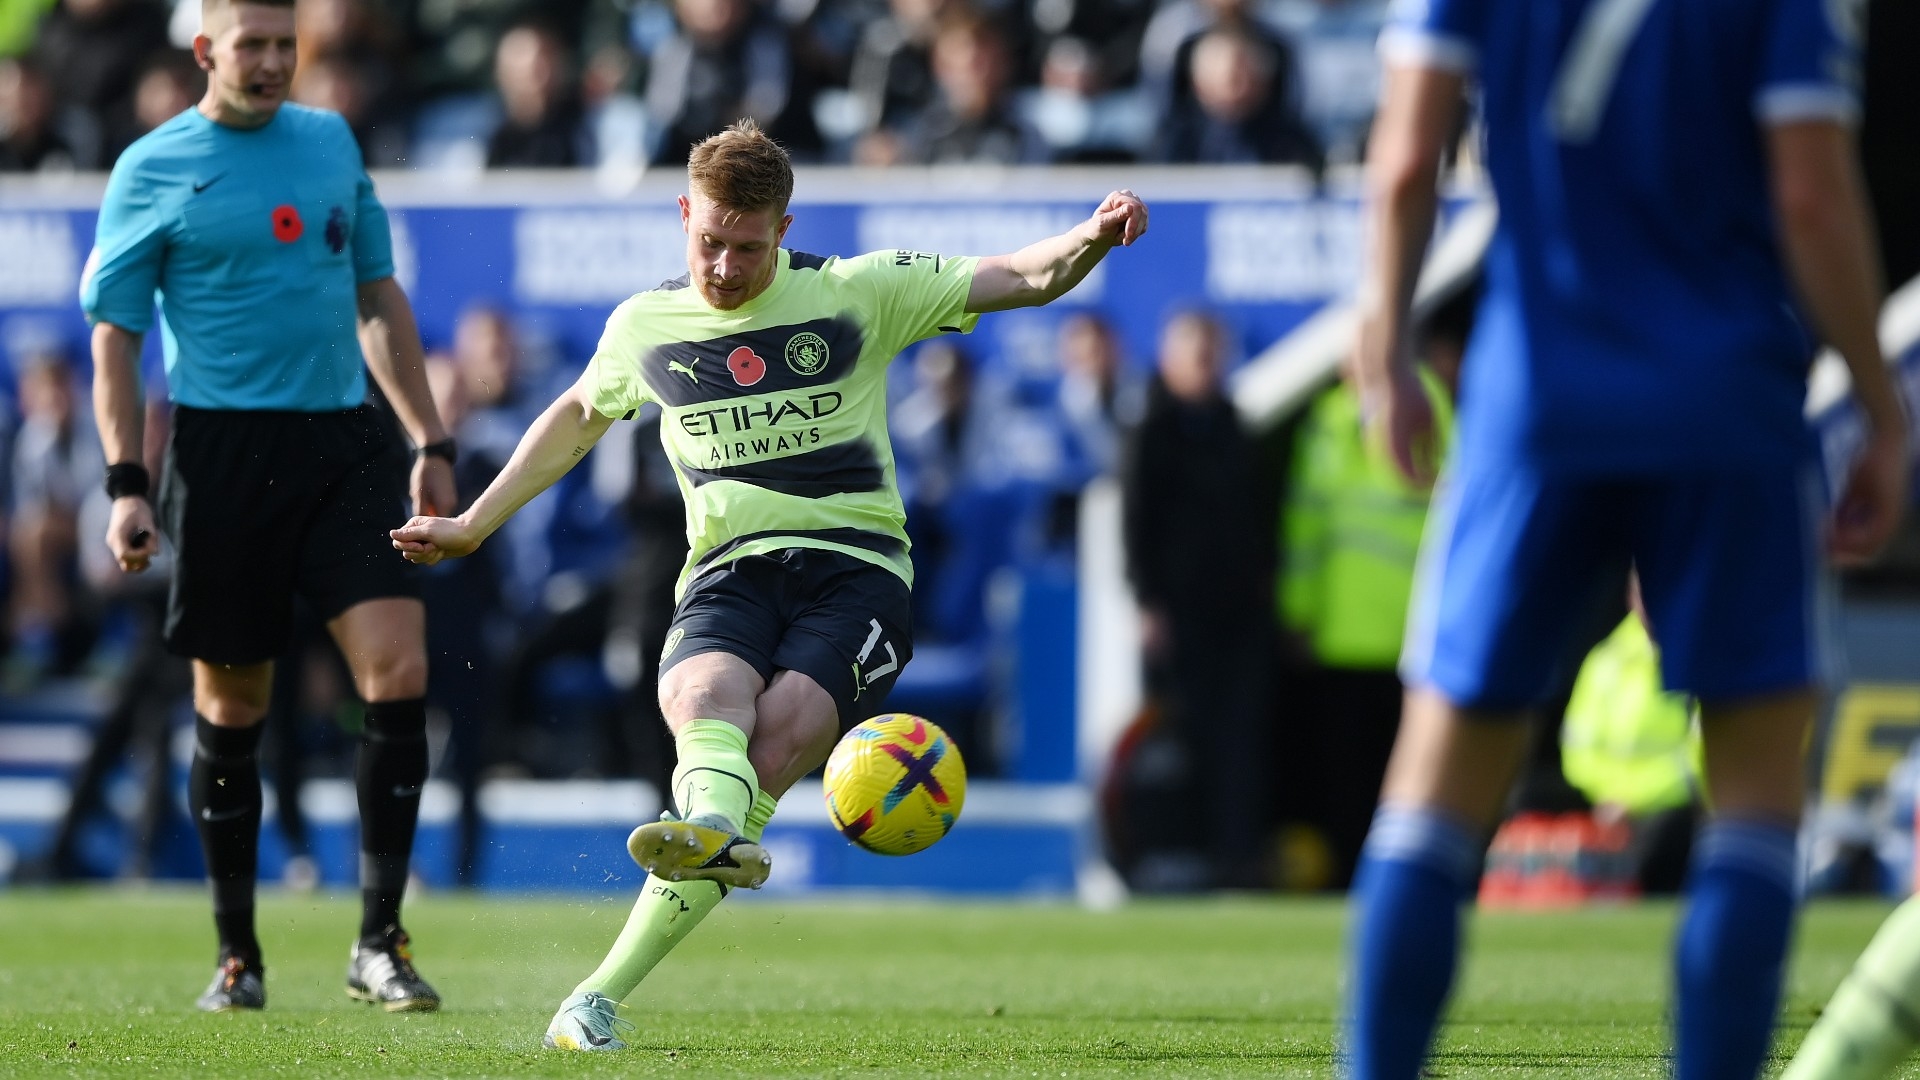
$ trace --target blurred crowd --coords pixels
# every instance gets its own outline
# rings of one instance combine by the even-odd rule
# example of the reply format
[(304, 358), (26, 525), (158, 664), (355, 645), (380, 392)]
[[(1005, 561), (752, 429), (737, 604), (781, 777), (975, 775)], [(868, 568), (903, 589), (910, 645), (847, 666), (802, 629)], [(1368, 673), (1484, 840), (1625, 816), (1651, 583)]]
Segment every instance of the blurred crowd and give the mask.
[[(1374, 47), (1385, 0), (303, 0), (297, 7), (300, 58), (292, 97), (347, 116), (370, 167), (453, 169), (683, 164), (690, 145), (741, 116), (754, 117), (803, 163), (893, 164), (1126, 162), (1339, 164), (1360, 160), (1380, 74)], [(0, 16), (0, 171), (105, 170), (130, 142), (198, 100), (205, 81), (190, 52), (201, 0), (18, 0)]]

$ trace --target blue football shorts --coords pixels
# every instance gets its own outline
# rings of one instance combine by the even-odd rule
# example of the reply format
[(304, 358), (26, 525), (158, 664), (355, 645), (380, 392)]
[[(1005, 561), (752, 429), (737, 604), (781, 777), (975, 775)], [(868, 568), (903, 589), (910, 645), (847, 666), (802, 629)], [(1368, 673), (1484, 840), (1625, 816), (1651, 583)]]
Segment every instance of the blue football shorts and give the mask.
[(1667, 687), (1709, 703), (1737, 701), (1829, 683), (1835, 671), (1831, 640), (1832, 584), (1823, 553), (1827, 493), (1817, 468), (1811, 462), (1677, 475), (1569, 476), (1513, 464), (1472, 465), (1442, 479), (1428, 518), (1400, 667), (1407, 685), (1436, 689), (1458, 707), (1491, 711), (1527, 710), (1567, 692), (1602, 619), (1623, 610), (1628, 573), (1636, 569)]

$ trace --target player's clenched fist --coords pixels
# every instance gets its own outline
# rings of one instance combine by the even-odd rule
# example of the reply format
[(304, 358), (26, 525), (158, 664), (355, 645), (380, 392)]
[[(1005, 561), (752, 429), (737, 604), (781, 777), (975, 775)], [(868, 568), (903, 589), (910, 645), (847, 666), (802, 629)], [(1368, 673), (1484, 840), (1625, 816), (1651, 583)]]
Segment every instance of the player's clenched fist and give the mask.
[(463, 557), (477, 549), (482, 539), (478, 531), (459, 518), (415, 516), (401, 527), (390, 532), (393, 547), (411, 562), (431, 566), (446, 557)]
[(107, 538), (108, 547), (123, 571), (136, 573), (146, 570), (159, 549), (152, 510), (146, 498), (125, 497), (113, 500)]
[(1131, 245), (1148, 230), (1148, 211), (1145, 203), (1129, 190), (1122, 189), (1109, 194), (1095, 211), (1092, 219), (1099, 239), (1122, 246)]

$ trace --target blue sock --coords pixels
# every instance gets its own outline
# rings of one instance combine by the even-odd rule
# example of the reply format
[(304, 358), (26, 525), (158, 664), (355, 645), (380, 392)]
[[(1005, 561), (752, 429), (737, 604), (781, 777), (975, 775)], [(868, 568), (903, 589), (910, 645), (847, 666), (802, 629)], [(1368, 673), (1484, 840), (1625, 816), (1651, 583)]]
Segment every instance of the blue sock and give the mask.
[(1477, 878), (1483, 855), (1478, 836), (1461, 822), (1431, 809), (1383, 806), (1377, 813), (1364, 846), (1354, 888), (1348, 983), (1350, 988), (1343, 1073), (1352, 1080), (1414, 1080), (1420, 1073), (1450, 988), (1457, 961), (1461, 906)]
[(1778, 823), (1724, 819), (1711, 822), (1700, 834), (1692, 855), (1687, 909), (1675, 946), (1676, 993), (1676, 1080), (1751, 1080), (1759, 1074), (1771, 1042), (1796, 902), (1796, 830)]

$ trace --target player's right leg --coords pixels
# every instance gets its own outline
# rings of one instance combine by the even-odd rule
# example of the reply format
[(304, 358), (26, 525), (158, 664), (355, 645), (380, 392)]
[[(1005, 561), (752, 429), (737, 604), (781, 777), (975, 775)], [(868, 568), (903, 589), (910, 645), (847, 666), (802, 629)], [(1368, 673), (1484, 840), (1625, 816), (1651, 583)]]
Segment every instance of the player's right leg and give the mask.
[(188, 782), (189, 809), (200, 839), (212, 893), (214, 919), (219, 938), (219, 967), (211, 984), (196, 1003), (205, 1012), (264, 1008), (264, 968), (254, 918), (258, 844), (262, 807), (257, 748), (271, 690), (273, 666), (270, 662), (237, 667), (193, 661), (195, 713), (195, 747)]
[(189, 781), (189, 804), (206, 858), (220, 940), (220, 971), (199, 1004), (204, 1009), (261, 1008), (264, 1004), (260, 946), (254, 931), (253, 906), (260, 814), (260, 782), (256, 756), (261, 720), (269, 705), (273, 658), (285, 652), (291, 631), (294, 560), (287, 555), (298, 548), (307, 493), (286, 482), (289, 429), (281, 415), (201, 409), (176, 407), (155, 511), (174, 560), (163, 639), (169, 652), (193, 659), (196, 718), (195, 756)]
[(1526, 716), (1570, 678), (1585, 624), (1616, 621), (1598, 615), (1609, 599), (1616, 612), (1625, 595), (1625, 540), (1609, 529), (1604, 490), (1508, 466), (1460, 470), (1442, 485), (1429, 519), (1403, 657), (1403, 674), (1410, 689), (1376, 815), (1364, 844), (1352, 891), (1348, 994), (1341, 1052), (1352, 1080), (1415, 1080), (1434, 1038), (1458, 962), (1461, 915), (1478, 878), (1487, 830), (1494, 824), (1529, 742)]

